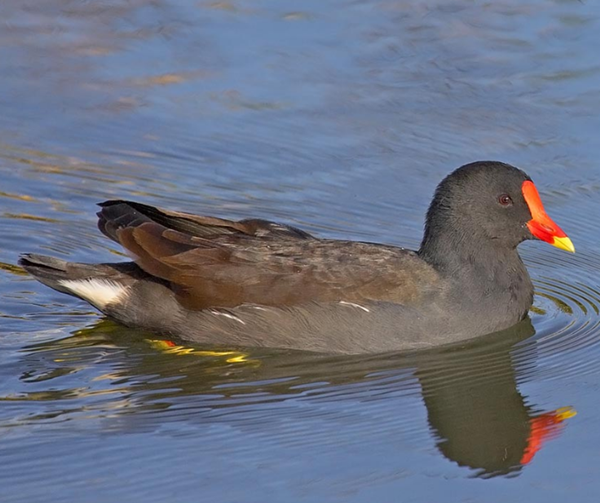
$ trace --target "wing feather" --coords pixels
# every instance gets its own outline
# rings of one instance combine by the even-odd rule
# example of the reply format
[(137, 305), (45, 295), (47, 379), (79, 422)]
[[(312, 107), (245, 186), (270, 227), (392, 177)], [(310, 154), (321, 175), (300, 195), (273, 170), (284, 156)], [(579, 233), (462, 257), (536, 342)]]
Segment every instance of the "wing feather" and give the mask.
[(321, 240), (292, 227), (261, 220), (232, 221), (162, 210), (138, 203), (123, 201), (103, 202), (99, 217), (99, 226), (103, 233), (120, 244), (132, 254), (136, 263), (146, 272), (170, 283), (182, 305), (190, 309), (202, 309), (212, 307), (232, 307), (247, 303), (277, 306), (319, 302), (380, 300), (406, 303), (418, 294), (417, 282), (434, 273), (411, 252), (397, 248), (358, 242)]

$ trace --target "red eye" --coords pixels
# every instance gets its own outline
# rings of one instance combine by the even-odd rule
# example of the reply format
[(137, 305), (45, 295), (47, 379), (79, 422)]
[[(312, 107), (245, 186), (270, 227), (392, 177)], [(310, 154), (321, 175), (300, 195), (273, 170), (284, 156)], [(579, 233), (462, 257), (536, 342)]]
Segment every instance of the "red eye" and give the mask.
[(513, 204), (512, 198), (507, 194), (503, 194), (499, 196), (498, 201), (502, 206), (509, 206)]

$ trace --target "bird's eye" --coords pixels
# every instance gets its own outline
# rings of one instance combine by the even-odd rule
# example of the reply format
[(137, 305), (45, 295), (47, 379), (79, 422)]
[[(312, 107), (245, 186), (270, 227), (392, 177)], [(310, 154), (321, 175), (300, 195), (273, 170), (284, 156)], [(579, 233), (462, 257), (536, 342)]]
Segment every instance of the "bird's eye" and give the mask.
[(499, 196), (498, 200), (499, 204), (505, 207), (509, 206), (513, 204), (512, 198), (507, 194), (503, 194)]

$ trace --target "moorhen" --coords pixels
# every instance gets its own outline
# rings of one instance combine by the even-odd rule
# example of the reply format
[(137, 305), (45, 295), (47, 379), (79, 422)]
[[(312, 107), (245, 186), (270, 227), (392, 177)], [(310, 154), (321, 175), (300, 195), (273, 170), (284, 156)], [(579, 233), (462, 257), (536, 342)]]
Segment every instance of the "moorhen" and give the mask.
[(360, 353), (415, 349), (455, 342), (505, 329), (526, 317), (533, 300), (533, 286), (516, 247), (524, 240), (536, 238), (568, 251), (575, 252), (570, 239), (546, 214), (534, 183), (522, 170), (501, 162), (483, 161), (461, 166), (439, 184), (427, 213), (423, 241), (418, 251), (374, 243), (320, 239), (292, 226), (256, 219), (233, 221), (160, 209), (136, 202), (114, 200), (100, 203), (99, 230), (130, 252), (133, 262), (102, 264), (82, 264), (34, 254), (24, 254), (18, 262), (38, 280), (56, 290), (84, 299), (109, 317), (125, 325), (207, 345), (234, 347), (270, 347), (334, 353)]

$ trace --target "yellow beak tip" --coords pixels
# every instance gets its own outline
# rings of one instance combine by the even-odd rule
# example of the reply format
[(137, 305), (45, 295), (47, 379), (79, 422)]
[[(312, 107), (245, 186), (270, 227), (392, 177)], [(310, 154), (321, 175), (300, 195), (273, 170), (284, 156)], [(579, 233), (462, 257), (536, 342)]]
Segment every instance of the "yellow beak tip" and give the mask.
[(559, 237), (555, 237), (552, 244), (556, 247), (563, 250), (573, 253), (575, 253), (575, 248), (572, 242), (568, 237), (564, 237), (560, 238)]

